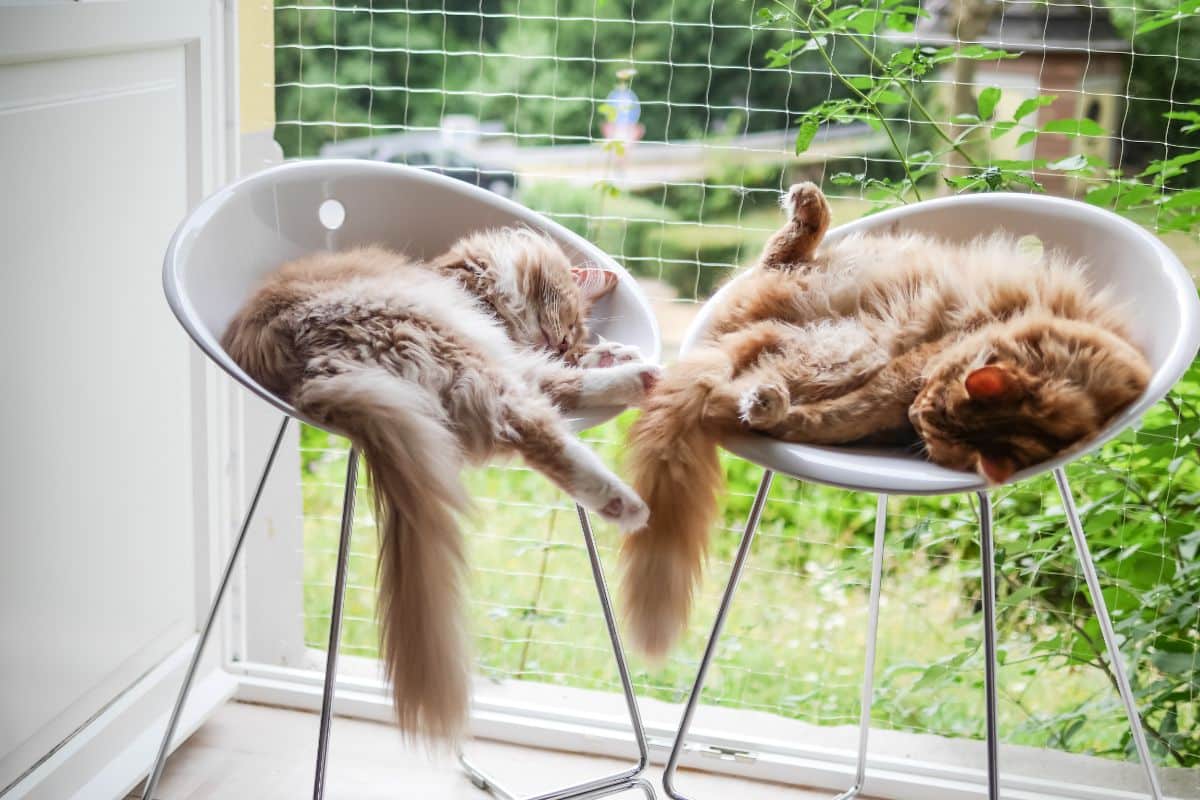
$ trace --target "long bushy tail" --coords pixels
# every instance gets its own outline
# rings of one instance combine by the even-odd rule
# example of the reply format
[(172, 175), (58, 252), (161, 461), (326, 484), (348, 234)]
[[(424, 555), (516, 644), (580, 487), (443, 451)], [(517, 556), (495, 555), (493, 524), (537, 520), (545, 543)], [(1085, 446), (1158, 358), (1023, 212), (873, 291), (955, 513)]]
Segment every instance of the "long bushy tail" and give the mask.
[(713, 387), (729, 384), (730, 364), (727, 355), (715, 349), (695, 352), (666, 371), (630, 433), (631, 450), (630, 467), (634, 488), (651, 509), (648, 525), (625, 538), (621, 550), (623, 612), (635, 646), (651, 657), (662, 657), (686, 627), (693, 596), (706, 558), (710, 528), (716, 515), (718, 493), (724, 481), (716, 448), (723, 421), (710, 419), (706, 411)]
[(387, 674), (393, 687), (395, 708), (400, 728), (407, 737), (454, 742), (463, 732), (469, 703), (468, 657), (463, 622), (462, 574), (464, 569), (463, 544), (455, 514), (467, 506), (467, 496), (459, 478), (462, 464), (459, 444), (447, 425), (441, 404), (427, 391), (379, 369), (359, 368), (340, 375), (305, 382), (296, 404), (345, 433), (364, 454), (372, 477), (380, 541), (378, 614), (381, 628), (381, 650)]

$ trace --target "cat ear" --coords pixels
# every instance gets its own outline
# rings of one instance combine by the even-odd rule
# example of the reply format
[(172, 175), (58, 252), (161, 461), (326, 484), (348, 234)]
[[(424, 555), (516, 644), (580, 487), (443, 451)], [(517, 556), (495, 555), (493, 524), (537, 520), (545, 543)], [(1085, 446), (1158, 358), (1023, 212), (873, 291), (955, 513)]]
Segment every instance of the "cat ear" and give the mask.
[(1008, 371), (992, 363), (976, 369), (967, 375), (964, 382), (967, 393), (972, 400), (988, 402), (1009, 399), (1016, 393), (1018, 387), (1015, 378)]
[(618, 277), (616, 273), (608, 270), (597, 268), (572, 268), (571, 272), (584, 297), (589, 303), (594, 302), (611, 292), (616, 286), (618, 282)]
[(1002, 457), (992, 457), (981, 454), (978, 457), (977, 467), (979, 472), (989, 483), (998, 485), (1006, 482), (1016, 472), (1016, 466), (1010, 459)]

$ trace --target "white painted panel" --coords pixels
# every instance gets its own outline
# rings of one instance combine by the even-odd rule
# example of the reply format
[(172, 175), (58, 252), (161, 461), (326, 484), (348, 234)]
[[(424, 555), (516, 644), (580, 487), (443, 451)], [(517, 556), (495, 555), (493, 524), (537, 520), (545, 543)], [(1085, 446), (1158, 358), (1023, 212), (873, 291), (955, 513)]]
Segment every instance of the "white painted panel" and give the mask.
[(0, 500), (0, 788), (8, 783), (117, 696), (194, 630), (191, 388), (189, 347), (161, 297), (159, 264), (169, 236), (187, 210), (189, 135), (185, 49), (178, 47), (0, 66), (0, 264), (0, 357), (4, 370), (0, 407), (4, 447)]
[[(238, 602), (230, 604), (245, 615), (233, 628), (245, 638), (233, 648), (234, 659), (288, 667), (307, 667), (313, 662), (305, 643), (303, 594), (303, 506), (300, 483), (299, 422), (293, 422), (289, 428), (249, 532), (245, 548), (243, 579), (237, 584)], [(244, 470), (239, 510), (244, 509), (253, 493), (281, 418), (280, 412), (257, 398), (246, 395), (242, 398)]]

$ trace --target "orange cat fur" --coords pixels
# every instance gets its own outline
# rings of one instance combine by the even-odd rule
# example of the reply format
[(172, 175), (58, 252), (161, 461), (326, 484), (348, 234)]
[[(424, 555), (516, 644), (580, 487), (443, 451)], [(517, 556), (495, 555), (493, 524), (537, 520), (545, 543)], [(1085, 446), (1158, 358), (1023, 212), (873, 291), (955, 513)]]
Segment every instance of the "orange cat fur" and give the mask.
[(253, 378), (312, 418), (348, 436), (364, 455), (372, 476), (380, 537), (379, 600), (383, 661), (393, 687), (398, 722), (406, 734), (450, 741), (461, 735), (469, 701), (468, 664), (462, 620), (463, 545), (455, 514), (468, 505), (459, 471), (497, 455), (517, 453), (582, 504), (624, 528), (640, 528), (648, 514), (643, 502), (570, 433), (558, 411), (575, 407), (625, 405), (639, 403), (657, 375), (657, 367), (640, 363), (636, 349), (613, 343), (589, 344), (585, 318), (592, 303), (615, 287), (617, 275), (598, 269), (572, 269), (563, 251), (549, 239), (530, 230), (513, 228), (471, 235), (430, 263), (418, 263), (378, 247), (312, 255), (283, 266), (265, 282), (229, 327), (223, 341), (228, 352)]
[(989, 483), (1002, 483), (1018, 470), (1043, 461), (1090, 438), (1146, 388), (1150, 370), (1142, 353), (1129, 342), (1125, 325), (1111, 297), (1090, 287), (1078, 265), (1051, 251), (1040, 257), (1024, 253), (1013, 239), (999, 234), (959, 245), (913, 233), (851, 235), (822, 246), (830, 208), (817, 185), (799, 183), (783, 197), (789, 221), (766, 245), (763, 256), (720, 310), (701, 345), (665, 372), (631, 432), (633, 485), (652, 509), (648, 526), (625, 539), (622, 550), (624, 611), (636, 645), (650, 655), (663, 655), (684, 628), (705, 555), (722, 479), (716, 445), (724, 431), (758, 431), (789, 442), (836, 445), (864, 442), (919, 442), (930, 461), (959, 470), (977, 470)]

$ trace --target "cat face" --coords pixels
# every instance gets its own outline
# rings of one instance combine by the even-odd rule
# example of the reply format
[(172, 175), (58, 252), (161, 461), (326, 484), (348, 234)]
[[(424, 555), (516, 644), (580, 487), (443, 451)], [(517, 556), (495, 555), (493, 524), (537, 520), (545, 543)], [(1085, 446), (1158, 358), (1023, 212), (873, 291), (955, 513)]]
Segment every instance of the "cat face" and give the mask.
[(586, 320), (593, 303), (613, 290), (618, 280), (616, 273), (596, 268), (574, 268), (560, 247), (550, 238), (526, 228), (505, 228), (470, 235), (456, 243), (449, 253), (434, 262), (439, 268), (452, 270), (465, 285), (487, 303), (504, 324), (513, 340), (530, 348), (543, 349), (572, 363), (585, 346), (588, 336)]
[(909, 412), (910, 420), (925, 446), (930, 460), (947, 467), (978, 472), (991, 484), (1003, 483), (1016, 472), (1049, 459), (1097, 434), (1111, 418), (1143, 393), (1150, 375), (1144, 356), (1124, 340), (1093, 325), (1064, 320), (1042, 320), (1005, 328), (993, 335), (980, 356), (979, 341), (969, 341), (934, 362)]

